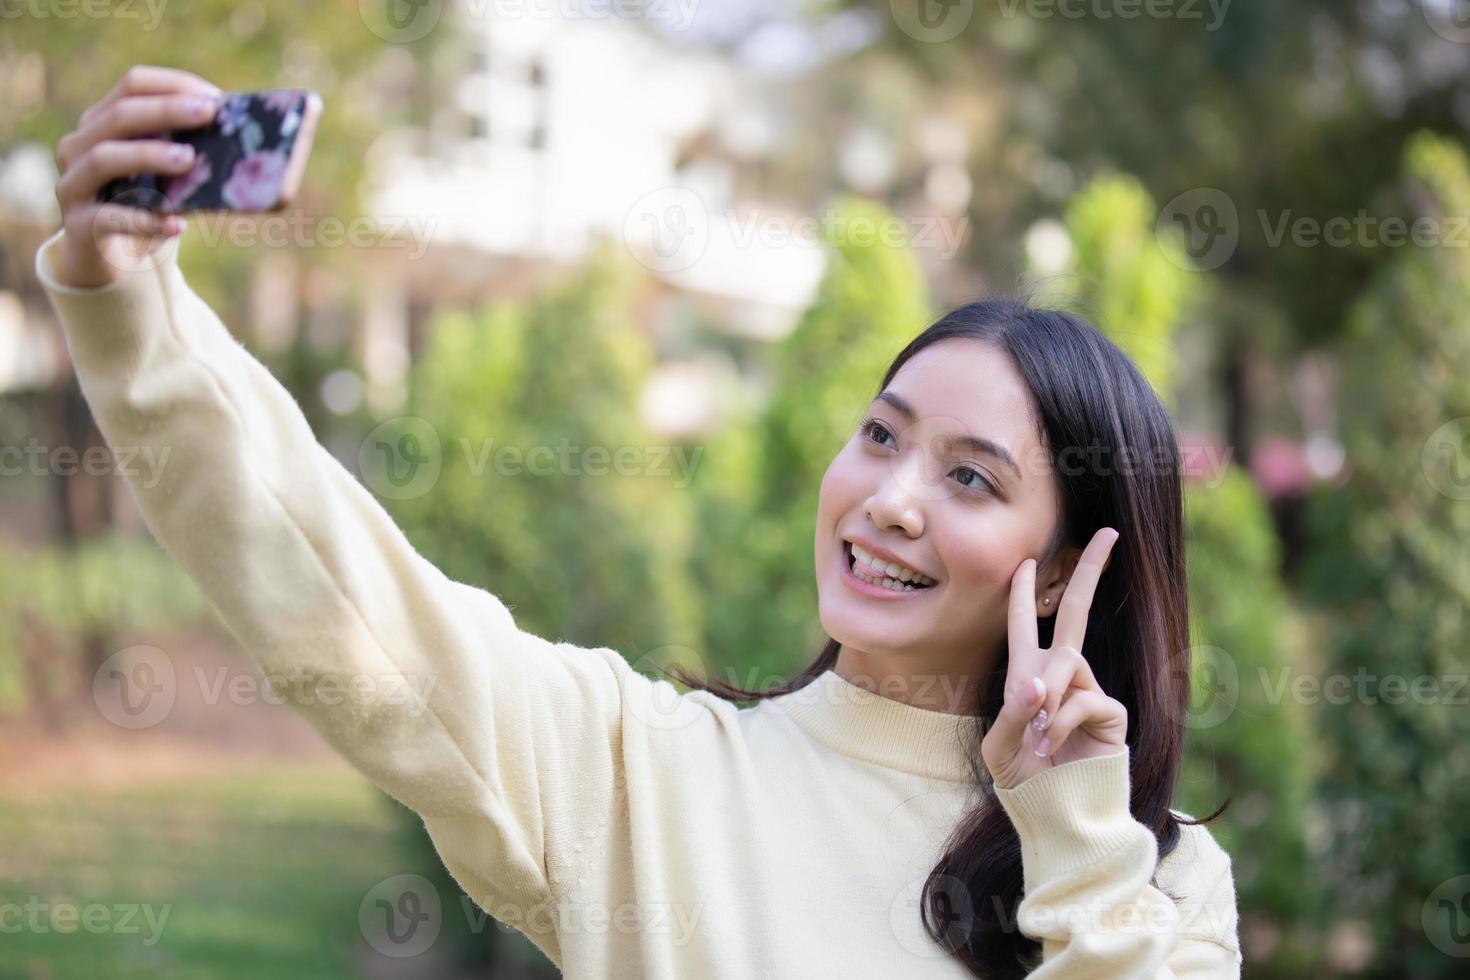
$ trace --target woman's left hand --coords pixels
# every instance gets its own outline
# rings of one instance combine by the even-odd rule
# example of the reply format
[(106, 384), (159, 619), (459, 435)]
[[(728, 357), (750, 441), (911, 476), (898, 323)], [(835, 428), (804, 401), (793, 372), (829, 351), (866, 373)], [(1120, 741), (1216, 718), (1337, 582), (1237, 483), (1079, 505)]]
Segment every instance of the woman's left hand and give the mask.
[(1059, 604), (1052, 646), (1044, 651), (1038, 646), (1034, 558), (1023, 562), (1012, 577), (1008, 627), (1009, 664), (1002, 708), (982, 742), (982, 755), (996, 788), (1012, 788), (1038, 772), (1073, 761), (1123, 752), (1127, 733), (1126, 706), (1102, 691), (1081, 651), (1088, 615), (1097, 584), (1119, 532), (1103, 527), (1094, 536), (1079, 559)]

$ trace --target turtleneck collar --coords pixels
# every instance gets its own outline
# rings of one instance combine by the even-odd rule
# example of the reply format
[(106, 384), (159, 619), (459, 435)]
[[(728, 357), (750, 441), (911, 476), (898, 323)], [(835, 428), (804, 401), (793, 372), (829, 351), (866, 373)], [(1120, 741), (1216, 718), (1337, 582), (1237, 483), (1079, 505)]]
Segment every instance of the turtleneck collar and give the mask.
[[(842, 754), (885, 767), (941, 780), (973, 783), (974, 771), (964, 743), (966, 728), (978, 724), (974, 717), (918, 707), (862, 688), (829, 669), (801, 689), (768, 699), (814, 739)], [(988, 782), (983, 763), (977, 759), (981, 773)]]

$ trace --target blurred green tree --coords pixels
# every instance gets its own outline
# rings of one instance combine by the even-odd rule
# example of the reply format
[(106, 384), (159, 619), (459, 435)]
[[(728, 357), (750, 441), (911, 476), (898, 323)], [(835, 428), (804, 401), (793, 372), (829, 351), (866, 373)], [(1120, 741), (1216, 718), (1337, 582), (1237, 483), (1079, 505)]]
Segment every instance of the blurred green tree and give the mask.
[[(1264, 499), (1246, 474), (1225, 459), (1210, 469), (1183, 475), (1192, 635), (1190, 743), (1177, 806), (1199, 818), (1218, 807), (1221, 786), (1235, 801), (1213, 827), (1222, 846), (1234, 855), (1239, 904), (1248, 914), (1285, 933), (1316, 908), (1309, 882), (1303, 820), (1309, 785), (1310, 740), (1301, 706), (1271, 696), (1266, 680), (1292, 668), (1288, 612), (1281, 583), (1279, 546)], [(1095, 179), (1068, 204), (1065, 223), (1073, 247), (1068, 275), (1060, 277), (1065, 306), (1075, 306), (1132, 358), (1167, 406), (1177, 405), (1179, 334), (1213, 293), (1215, 282), (1190, 269), (1179, 232), (1155, 234), (1155, 202), (1133, 176), (1113, 174)], [(1259, 975), (1297, 976), (1299, 947), (1285, 940), (1268, 957), (1251, 960)]]
[[(1336, 916), (1368, 925), (1374, 938), (1373, 976), (1444, 978), (1463, 975), (1465, 900), (1470, 891), (1470, 832), (1458, 817), (1470, 808), (1470, 713), (1465, 710), (1467, 665), (1464, 638), (1470, 623), (1470, 480), (1470, 258), (1466, 248), (1408, 246), (1376, 277), (1351, 311), (1343, 354), (1341, 426), (1351, 474), (1342, 486), (1314, 493), (1308, 510), (1311, 546), (1304, 576), (1308, 595), (1321, 611), (1323, 636), (1323, 813), (1328, 823), (1329, 885), (1337, 899)], [(1442, 230), (1456, 228), (1470, 212), (1470, 162), (1457, 142), (1425, 131), (1408, 144), (1403, 161), (1405, 206)]]
[(57, 730), (68, 722), (66, 709), (82, 681), (89, 689), (98, 663), (82, 663), (85, 637), (131, 630), (167, 630), (197, 627), (214, 618), (194, 583), (155, 541), (107, 534), (80, 541), (73, 546), (53, 545), (38, 549), (19, 548), (0, 542), (0, 718), (30, 714), (46, 729)]
[[(928, 90), (917, 102), (934, 115), (962, 123), (969, 132), (970, 220), (990, 233), (970, 236), (969, 255), (983, 269), (1007, 268), (1022, 233), (1036, 218), (1052, 213), (1092, 178), (1114, 169), (1135, 175), (1156, 200), (1192, 216), (1201, 239), (1223, 243), (1210, 255), (1231, 300), (1208, 309), (1224, 388), (1226, 442), (1249, 456), (1258, 418), (1290, 409), (1249, 384), (1247, 366), (1256, 355), (1281, 358), (1334, 343), (1348, 306), (1370, 274), (1393, 255), (1374, 232), (1332, 246), (1280, 232), (1285, 222), (1395, 216), (1388, 198), (1405, 141), (1419, 128), (1462, 133), (1465, 113), (1464, 60), (1466, 31), (1450, 1), (1296, 0), (1291, 3), (932, 3), (928, 0), (844, 0), (840, 6), (868, 10), (883, 29), (880, 43), (840, 67), (854, 75), (890, 70), (890, 57), (900, 58)], [(830, 119), (867, 125), (890, 118), (885, 93), (906, 87), (892, 83), (859, 102), (846, 85)], [(900, 131), (899, 188), (920, 182), (930, 161), (914, 149), (923, 143)], [(1207, 231), (1201, 209), (1224, 201)]]
[[(654, 361), (648, 339), (634, 324), (632, 306), (643, 277), (625, 251), (605, 245), (569, 278), (529, 302), (503, 302), (471, 312), (445, 310), (433, 321), (426, 350), (412, 371), (405, 417), (389, 421), (383, 441), (392, 446), (422, 420), (432, 420), (441, 466), (438, 478), (420, 496), (384, 501), (419, 550), (450, 577), (485, 587), (511, 605), (519, 627), (547, 638), (618, 649), (645, 674), (675, 663), (692, 666), (699, 640), (699, 609), (684, 570), (694, 514), (692, 495), (680, 485), (689, 475), (641, 423), (636, 406)], [(453, 918), (445, 938), (478, 961), (504, 956), (544, 963), (544, 957), (522, 938), (508, 938), (493, 924)], [(461, 894), (439, 864), (417, 819), (407, 813), (425, 868), (445, 896)], [(695, 447), (678, 446), (696, 464)]]
[(711, 464), (697, 478), (700, 535), (693, 557), (694, 578), (702, 594), (713, 598), (706, 615), (705, 646), (720, 678), (761, 689), (814, 658), (823, 640), (816, 614), (814, 547), (818, 492), (825, 469), (853, 432), (891, 360), (932, 318), (924, 280), (911, 249), (861, 230), (890, 227), (898, 219), (883, 206), (850, 196), (835, 203), (826, 231), (827, 268), (814, 302), (772, 354), (772, 397), (756, 415), (730, 426), (711, 444)]

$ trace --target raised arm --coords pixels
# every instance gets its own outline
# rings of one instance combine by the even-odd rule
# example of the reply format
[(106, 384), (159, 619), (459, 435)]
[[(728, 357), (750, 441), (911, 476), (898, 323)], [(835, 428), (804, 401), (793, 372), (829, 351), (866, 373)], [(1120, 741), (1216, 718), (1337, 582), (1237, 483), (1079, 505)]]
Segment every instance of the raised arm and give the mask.
[(1238, 980), (1243, 959), (1238, 946), (1236, 900), (1230, 858), (1204, 827), (1185, 826), (1181, 841), (1159, 870), (1159, 883), (1179, 895), (1178, 903), (1150, 882), (1158, 865), (1158, 844), (1152, 832), (1129, 813), (1129, 751), (1070, 762), (1045, 770), (1011, 789), (996, 788), (996, 795), (1015, 825), (1022, 848), (1024, 896), (1018, 908), (1017, 923), (1021, 931), (1042, 944), (1042, 962), (1028, 975), (1039, 980), (1107, 977), (1116, 980)]
[(66, 173), (57, 189), (67, 224), (37, 250), (36, 271), (59, 315), (77, 375), (100, 430), (114, 450), (148, 450), (165, 463), (147, 481), (129, 476), (129, 487), (153, 535), (191, 576), (278, 693), (359, 770), (422, 817), (446, 865), (465, 891), (492, 914), (517, 926), (560, 962), (545, 904), (576, 879), (624, 793), (621, 735), (630, 698), (649, 698), (653, 685), (611, 650), (551, 642), (519, 629), (506, 605), (489, 592), (450, 579), (417, 553), (378, 502), (316, 439), (290, 393), (233, 337), (176, 266), (179, 239), (156, 236), (147, 260), (124, 266), (98, 248), (90, 196), (108, 177), (146, 169), (157, 148), (108, 141), (127, 132), (169, 127), (199, 83), (163, 69), (130, 72), (110, 104), (95, 110), (65, 142)]

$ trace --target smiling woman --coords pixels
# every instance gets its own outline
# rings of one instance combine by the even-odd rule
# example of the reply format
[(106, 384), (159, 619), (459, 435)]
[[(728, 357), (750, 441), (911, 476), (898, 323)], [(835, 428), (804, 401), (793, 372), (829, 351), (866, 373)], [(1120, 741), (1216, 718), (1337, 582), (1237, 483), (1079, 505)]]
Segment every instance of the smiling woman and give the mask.
[[(956, 309), (916, 337), (893, 361), (866, 416), (829, 466), (820, 489), (815, 544), (820, 620), (830, 639), (816, 659), (786, 683), (759, 693), (679, 673), (682, 681), (737, 701), (787, 697), (832, 672), (852, 685), (931, 712), (973, 718), (964, 740), (983, 793), (1003, 806), (976, 805), (958, 822), (925, 884), (925, 927), (975, 975), (1017, 978), (1039, 963), (1032, 976), (1233, 977), (1239, 974), (1236, 902), (1228, 860), (1202, 823), (1170, 809), (1184, 748), (1189, 669), (1181, 474), (1175, 431), (1164, 408), (1135, 365), (1094, 327), (1072, 316), (1009, 300), (990, 300)], [(1102, 946), (1046, 918), (1042, 908), (1127, 893), (1141, 907), (1159, 907), (1166, 881), (1169, 901), (1189, 920), (1175, 936)], [(1178, 859), (1182, 852), (1212, 856), (1193, 881)], [(1065, 812), (1027, 812), (1041, 792), (1054, 793)], [(1106, 461), (1131, 456), (1154, 462), (1117, 468)], [(1201, 930), (1196, 914), (1208, 905), (1213, 926)], [(1099, 862), (1086, 876), (1077, 871), (1087, 855)], [(956, 891), (966, 912), (957, 929)]]

